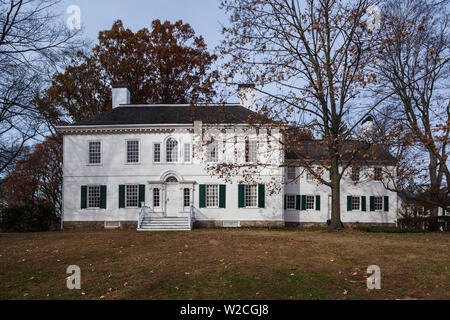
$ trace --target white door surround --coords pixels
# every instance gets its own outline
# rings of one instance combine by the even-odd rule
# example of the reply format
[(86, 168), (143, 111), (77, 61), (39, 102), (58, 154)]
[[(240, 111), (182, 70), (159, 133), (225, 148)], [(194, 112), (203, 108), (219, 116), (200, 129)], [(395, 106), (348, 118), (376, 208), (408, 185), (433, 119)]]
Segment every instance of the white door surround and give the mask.
[(165, 201), (165, 216), (168, 217), (177, 217), (179, 214), (178, 206), (180, 194), (179, 196), (179, 184), (177, 179), (175, 183), (175, 178), (170, 177), (170, 178), (166, 180), (165, 188), (166, 192)]

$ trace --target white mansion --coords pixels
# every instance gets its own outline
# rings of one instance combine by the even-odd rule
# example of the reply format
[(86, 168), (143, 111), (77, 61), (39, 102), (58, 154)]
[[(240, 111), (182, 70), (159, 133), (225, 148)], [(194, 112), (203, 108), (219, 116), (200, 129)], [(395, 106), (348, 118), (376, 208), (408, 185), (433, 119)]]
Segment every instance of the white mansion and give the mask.
[[(196, 105), (194, 109), (189, 105), (130, 105), (130, 91), (124, 86), (113, 87), (113, 109), (95, 117), (58, 129), (64, 136), (63, 228), (132, 228), (140, 230), (190, 230), (194, 226), (236, 227), (241, 226), (325, 225), (331, 214), (331, 192), (328, 187), (320, 184), (303, 168), (287, 165), (294, 162), (281, 146), (281, 133), (253, 129), (247, 122), (253, 114), (254, 89), (250, 84), (239, 88), (240, 104), (210, 105)], [(375, 178), (365, 178), (373, 172), (377, 173), (381, 168), (366, 166), (351, 173), (343, 178), (341, 192), (341, 218), (344, 223), (379, 224), (395, 224), (397, 216), (397, 194), (386, 190), (375, 174)], [(247, 173), (237, 171), (227, 178), (207, 168), (218, 163), (238, 164), (257, 163), (265, 163), (257, 168), (258, 176), (253, 183), (245, 182)], [(394, 167), (393, 157), (387, 152), (380, 152), (386, 167)], [(269, 184), (279, 184), (279, 192), (269, 192)]]

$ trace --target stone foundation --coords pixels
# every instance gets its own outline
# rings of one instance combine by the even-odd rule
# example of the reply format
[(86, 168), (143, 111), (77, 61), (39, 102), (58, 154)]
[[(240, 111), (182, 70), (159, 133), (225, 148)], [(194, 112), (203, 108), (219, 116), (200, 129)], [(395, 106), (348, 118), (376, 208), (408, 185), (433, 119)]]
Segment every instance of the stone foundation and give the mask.
[[(286, 227), (291, 227), (312, 228), (325, 228), (329, 225), (325, 222), (286, 222)], [(395, 223), (362, 223), (356, 222), (354, 223), (343, 223), (344, 227), (347, 228), (355, 228), (365, 226), (363, 227), (370, 226), (394, 227), (396, 227)]]
[[(264, 227), (265, 228), (281, 228), (285, 227), (285, 223), (282, 221), (240, 221), (240, 227), (243, 228), (247, 227), (260, 228)], [(223, 226), (223, 221), (195, 221), (194, 228), (222, 228)]]
[(73, 222), (71, 221), (65, 221), (64, 224), (63, 230), (99, 230), (115, 229), (132, 230), (136, 230), (137, 228), (137, 221), (121, 221), (120, 224), (120, 228), (105, 228), (105, 222), (103, 221), (77, 221)]

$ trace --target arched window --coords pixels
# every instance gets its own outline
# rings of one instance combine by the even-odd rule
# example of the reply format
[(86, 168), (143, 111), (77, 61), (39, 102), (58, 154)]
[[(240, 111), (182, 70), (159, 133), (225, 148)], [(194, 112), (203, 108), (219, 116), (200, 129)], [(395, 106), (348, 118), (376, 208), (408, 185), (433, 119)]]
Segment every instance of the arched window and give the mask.
[(166, 161), (169, 162), (178, 162), (178, 143), (177, 141), (173, 139), (169, 139), (166, 143)]

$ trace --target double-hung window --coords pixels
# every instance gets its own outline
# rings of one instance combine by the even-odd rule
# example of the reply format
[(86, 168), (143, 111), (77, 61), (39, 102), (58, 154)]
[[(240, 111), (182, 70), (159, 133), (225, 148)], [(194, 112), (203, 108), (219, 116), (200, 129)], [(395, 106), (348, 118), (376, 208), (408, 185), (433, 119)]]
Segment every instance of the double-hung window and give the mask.
[(245, 185), (245, 207), (257, 207), (258, 205), (258, 186), (256, 185)]
[(374, 168), (374, 180), (377, 181), (382, 181), (383, 176), (382, 169), (383, 168)]
[(139, 202), (139, 185), (126, 185), (125, 188), (125, 203), (127, 208), (137, 208), (139, 205), (138, 200)]
[(296, 178), (296, 168), (294, 167), (289, 166), (287, 169), (288, 173), (287, 172), (288, 176), (288, 180), (292, 181), (293, 180)]
[(208, 154), (207, 161), (210, 162), (218, 162), (218, 141), (216, 140), (212, 140), (208, 145)]
[(357, 196), (352, 196), (352, 198), (351, 207), (352, 211), (361, 211), (361, 197)]
[(206, 185), (206, 207), (209, 208), (218, 208), (219, 206), (219, 186), (217, 185)]
[(306, 196), (306, 210), (315, 210), (315, 198), (317, 197), (313, 196)]
[(357, 182), (360, 180), (360, 169), (358, 168), (353, 168), (352, 171), (351, 175), (352, 181)]
[(286, 198), (286, 209), (291, 210), (295, 210), (296, 208), (296, 195), (287, 195)]
[(100, 186), (88, 186), (87, 189), (87, 208), (92, 209), (96, 209), (100, 208)]
[(101, 158), (101, 142), (99, 141), (91, 141), (93, 142), (89, 142), (89, 163), (90, 165), (101, 164), (102, 159)]
[(162, 162), (161, 161), (161, 144), (159, 143), (155, 143), (153, 146), (153, 162), (158, 163)]
[(184, 188), (183, 193), (183, 203), (185, 208), (190, 207), (191, 203), (190, 202), (190, 189), (188, 188)]
[(184, 162), (191, 162), (191, 157), (192, 159), (191, 152), (191, 144), (189, 143), (185, 143), (184, 146)]
[(374, 196), (374, 210), (377, 211), (382, 211), (384, 210), (383, 201), (383, 197), (376, 196), (375, 198)]
[(246, 138), (245, 143), (245, 162), (248, 163), (255, 163), (257, 160), (257, 141)]
[(154, 188), (153, 191), (153, 207), (155, 208), (159, 208), (160, 206), (160, 189), (158, 188)]
[(127, 163), (132, 164), (140, 163), (139, 162), (139, 141), (137, 140), (131, 140), (127, 141)]

